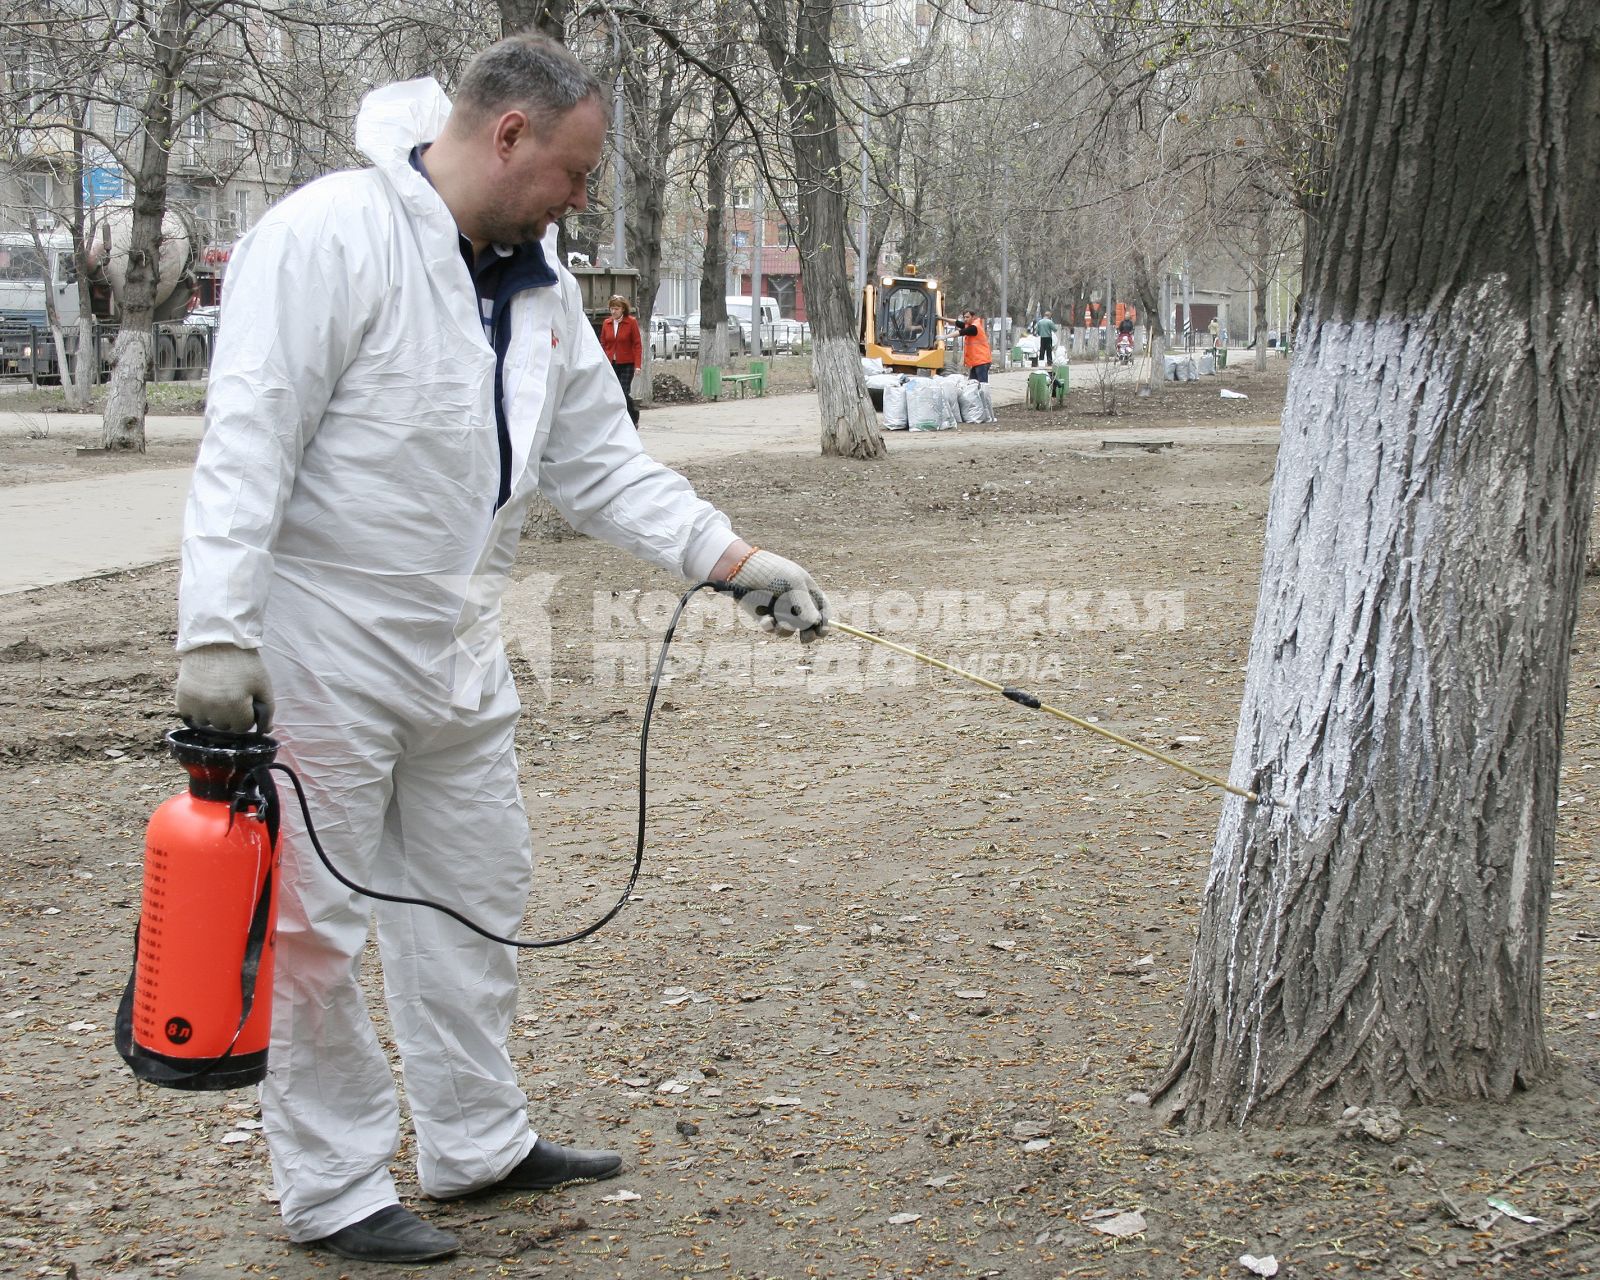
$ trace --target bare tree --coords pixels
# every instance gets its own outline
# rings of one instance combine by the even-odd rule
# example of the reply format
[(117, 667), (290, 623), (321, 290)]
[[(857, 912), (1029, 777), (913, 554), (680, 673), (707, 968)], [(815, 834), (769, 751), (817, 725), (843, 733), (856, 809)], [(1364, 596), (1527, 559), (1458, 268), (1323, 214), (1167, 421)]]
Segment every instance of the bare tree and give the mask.
[[(1600, 437), (1600, 201), (1600, 8), (1585, 0), (1525, 0), (1464, 10), (1438, 0), (1364, 0), (1357, 5), (1333, 177), (1311, 254), (1268, 528), (1261, 593), (1235, 755), (1234, 779), (1262, 793), (1262, 804), (1228, 804), (1218, 833), (1175, 1060), (1160, 1088), (1194, 1126), (1305, 1119), (1346, 1104), (1505, 1097), (1549, 1074), (1539, 983), (1550, 889), (1566, 683)], [(1484, 94), (1477, 68), (1506, 68), (1495, 94)]]
[[(728, 313), (726, 300), (727, 242), (724, 225), (729, 183), (729, 153), (726, 143), (732, 120), (732, 97), (725, 83), (719, 79), (709, 86), (709, 128), (704, 164), (705, 240), (700, 282), (697, 374), (703, 387), (707, 369), (720, 369), (727, 362), (729, 351)], [(726, 46), (718, 52), (718, 62), (729, 56)]]
[[(413, 67), (424, 44), (434, 64), (453, 65), (479, 19), (470, 3), (429, 8), (410, 4), (403, 14), (387, 5), (263, 8), (249, 0), (170, 0), (132, 5), (109, 0), (28, 0), (19, 13), (0, 19), (7, 56), (30, 70), (21, 94), (13, 76), (6, 102), (25, 128), (69, 128), (75, 140), (55, 164), (58, 189), (79, 192), (90, 152), (128, 175), (126, 246), (118, 245), (117, 334), (104, 419), (104, 444), (111, 449), (141, 449), (154, 342), (153, 328), (161, 298), (174, 290), (170, 272), (184, 268), (183, 255), (167, 252), (169, 277), (161, 277), (176, 152), (202, 160), (209, 182), (221, 183), (253, 163), (264, 173), (281, 157), (278, 191), (350, 159), (349, 121), (360, 92), (396, 66)], [(76, 194), (70, 208), (53, 211), (74, 236), (81, 280), (87, 273), (90, 230)]]
[(813, 369), (817, 384), (823, 454), (866, 459), (884, 456), (885, 444), (862, 377), (853, 301), (845, 261), (846, 225), (832, 43), (837, 0), (765, 0), (754, 13), (761, 43), (774, 72), (785, 109), (785, 138), (796, 181), (796, 236), (813, 338)]

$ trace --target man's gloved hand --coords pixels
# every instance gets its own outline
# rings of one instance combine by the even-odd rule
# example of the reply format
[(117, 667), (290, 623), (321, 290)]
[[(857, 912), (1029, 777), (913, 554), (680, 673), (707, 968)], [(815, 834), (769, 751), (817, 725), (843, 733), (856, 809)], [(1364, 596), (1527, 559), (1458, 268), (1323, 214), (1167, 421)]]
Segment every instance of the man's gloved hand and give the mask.
[(182, 655), (176, 689), (177, 708), (182, 719), (192, 727), (238, 733), (248, 732), (253, 724), (260, 733), (269, 731), (274, 707), (270, 681), (259, 651), (222, 643), (201, 646)]
[(731, 580), (731, 585), (743, 591), (738, 602), (758, 619), (766, 630), (784, 633), (797, 633), (802, 643), (810, 643), (827, 633), (828, 605), (826, 598), (809, 573), (794, 562), (767, 551), (757, 549), (745, 559)]

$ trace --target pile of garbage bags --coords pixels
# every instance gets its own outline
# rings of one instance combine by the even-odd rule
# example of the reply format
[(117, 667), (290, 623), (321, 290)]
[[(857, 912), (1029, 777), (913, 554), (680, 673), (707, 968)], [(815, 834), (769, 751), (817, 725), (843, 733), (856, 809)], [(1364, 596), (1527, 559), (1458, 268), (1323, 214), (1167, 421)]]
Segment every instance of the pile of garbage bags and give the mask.
[[(954, 429), (961, 423), (988, 423), (996, 421), (989, 386), (958, 374), (919, 376), (883, 372), (878, 360), (863, 360), (868, 387), (881, 390), (885, 430), (933, 431)], [(879, 365), (876, 371), (869, 369), (869, 365)]]

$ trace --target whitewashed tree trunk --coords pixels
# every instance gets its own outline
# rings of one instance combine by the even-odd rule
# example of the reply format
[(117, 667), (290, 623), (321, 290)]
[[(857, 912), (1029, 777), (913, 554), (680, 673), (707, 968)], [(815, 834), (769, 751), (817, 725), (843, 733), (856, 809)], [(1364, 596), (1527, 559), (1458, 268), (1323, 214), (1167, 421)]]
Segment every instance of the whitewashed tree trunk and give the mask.
[(868, 460), (885, 456), (885, 443), (862, 376), (856, 325), (856, 310), (843, 252), (847, 237), (831, 41), (836, 0), (796, 0), (792, 6), (763, 6), (758, 15), (759, 36), (776, 74), (786, 110), (787, 138), (794, 162), (797, 217), (796, 236), (813, 342), (813, 365), (821, 423), (821, 453)]
[(69, 405), (86, 409), (91, 401), (92, 389), (98, 381), (100, 369), (99, 345), (96, 341), (95, 321), (90, 304), (87, 300), (88, 291), (86, 287), (82, 291), (84, 298), (76, 324), (76, 341), (77, 361), (73, 371), (72, 391), (69, 397)]
[[(1311, 1120), (1348, 1104), (1504, 1097), (1549, 1073), (1540, 989), (1568, 666), (1600, 433), (1600, 200), (1600, 7), (1587, 0), (1533, 0), (1464, 9), (1441, 0), (1364, 0), (1356, 5), (1350, 80), (1331, 195), (1309, 265), (1267, 532), (1260, 596), (1232, 778), (1289, 807), (1228, 801), (1218, 831), (1174, 1065), (1159, 1086), (1192, 1126)], [(1506, 67), (1496, 95), (1484, 95), (1476, 68)]]
[(731, 121), (732, 110), (728, 91), (720, 84), (713, 87), (710, 99), (711, 136), (713, 143), (706, 155), (706, 236), (699, 290), (700, 303), (697, 370), (698, 385), (703, 386), (707, 369), (722, 370), (729, 357), (726, 302), (727, 247), (724, 226), (728, 179), (728, 155), (726, 147), (715, 144), (715, 140), (725, 138)]
[(167, 184), (174, 129), (174, 103), (180, 78), (193, 51), (188, 44), (195, 16), (190, 0), (166, 0), (148, 11), (149, 38), (157, 53), (149, 63), (149, 80), (139, 118), (144, 137), (134, 175), (131, 228), (125, 285), (118, 300), (119, 333), (113, 350), (113, 364), (103, 416), (103, 446), (109, 450), (145, 450), (144, 426), (148, 403), (146, 382), (152, 369), (154, 345), (153, 327), (158, 287), (160, 241), (167, 204)]

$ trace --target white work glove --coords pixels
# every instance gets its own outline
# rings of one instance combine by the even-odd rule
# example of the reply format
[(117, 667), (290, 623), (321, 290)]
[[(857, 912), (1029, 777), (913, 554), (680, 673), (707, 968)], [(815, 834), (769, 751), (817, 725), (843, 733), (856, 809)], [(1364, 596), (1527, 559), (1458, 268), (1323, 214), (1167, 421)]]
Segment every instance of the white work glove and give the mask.
[(254, 725), (259, 733), (269, 731), (274, 707), (270, 681), (259, 651), (225, 643), (203, 645), (182, 655), (176, 689), (177, 706), (180, 717), (193, 728), (245, 733)]
[(826, 598), (809, 573), (797, 564), (773, 553), (758, 549), (748, 556), (731, 580), (731, 585), (739, 590), (738, 602), (762, 623), (764, 630), (786, 634), (798, 633), (801, 643), (810, 643), (827, 633), (828, 605)]

